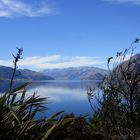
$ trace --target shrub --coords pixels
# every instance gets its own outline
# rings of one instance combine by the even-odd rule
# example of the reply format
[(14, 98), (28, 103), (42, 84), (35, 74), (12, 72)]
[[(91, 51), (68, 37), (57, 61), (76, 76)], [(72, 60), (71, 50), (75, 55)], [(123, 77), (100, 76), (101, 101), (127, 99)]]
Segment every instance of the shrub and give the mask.
[(42, 98), (38, 96), (34, 93), (34, 94), (27, 98), (26, 95), (26, 87), (31, 83), (26, 83), (14, 89), (13, 88), (13, 83), (17, 67), (17, 64), (21, 57), (23, 49), (18, 49), (18, 53), (15, 55), (13, 55), (14, 59), (13, 64), (14, 62), (14, 68), (13, 73), (10, 84), (10, 89), (0, 97), (0, 140), (8, 140), (6, 139), (13, 140), (40, 140), (53, 139), (53, 135), (52, 135), (63, 121), (62, 116), (59, 120), (59, 115), (63, 112), (59, 112), (55, 114), (47, 119), (46, 118), (42, 119), (36, 119), (36, 117), (35, 117), (37, 113), (42, 112), (46, 110), (45, 103), (46, 105), (46, 98)]
[[(92, 119), (93, 129), (97, 132), (104, 134), (105, 134), (106, 138), (111, 138), (115, 137), (119, 139), (138, 139), (140, 135), (140, 81), (140, 65), (138, 59), (140, 58), (136, 58), (140, 55), (134, 55), (135, 45), (135, 44), (139, 42), (139, 39), (137, 39), (133, 42), (132, 42), (131, 46), (123, 52), (119, 52), (114, 59), (111, 57), (108, 60), (107, 67), (108, 65), (109, 74), (104, 79), (99, 86), (99, 91), (102, 92), (102, 98), (98, 99), (99, 106), (100, 106), (94, 115)], [(88, 97), (91, 105), (92, 105), (92, 100), (93, 96), (96, 96), (95, 92), (91, 90), (88, 94)], [(126, 59), (128, 55), (130, 51), (130, 59), (126, 60)], [(111, 63), (112, 58), (115, 62)], [(112, 63), (112, 70), (111, 70), (110, 66)], [(92, 109), (94, 109), (92, 106)]]

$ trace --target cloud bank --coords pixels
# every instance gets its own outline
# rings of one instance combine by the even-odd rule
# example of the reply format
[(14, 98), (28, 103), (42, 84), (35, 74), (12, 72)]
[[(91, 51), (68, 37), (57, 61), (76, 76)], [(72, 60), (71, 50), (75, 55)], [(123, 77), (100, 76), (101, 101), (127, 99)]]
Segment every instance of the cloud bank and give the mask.
[[(62, 68), (74, 67), (85, 66), (89, 66), (98, 65), (106, 63), (107, 62), (100, 59), (102, 58), (96, 57), (87, 57), (79, 56), (67, 57), (63, 57), (60, 55), (54, 55), (50, 56), (44, 56), (46, 57), (39, 56), (27, 57), (22, 59), (18, 64), (18, 66), (22, 67), (23, 68), (36, 69), (40, 70), (45, 69)], [(13, 66), (12, 61), (13, 60), (0, 60), (0, 65), (9, 66)]]
[(23, 2), (23, 0), (0, 0), (0, 17), (14, 17), (21, 16), (34, 17), (38, 16), (47, 15), (51, 13), (51, 9), (47, 6), (49, 5), (45, 3), (40, 3), (40, 2), (36, 5)]

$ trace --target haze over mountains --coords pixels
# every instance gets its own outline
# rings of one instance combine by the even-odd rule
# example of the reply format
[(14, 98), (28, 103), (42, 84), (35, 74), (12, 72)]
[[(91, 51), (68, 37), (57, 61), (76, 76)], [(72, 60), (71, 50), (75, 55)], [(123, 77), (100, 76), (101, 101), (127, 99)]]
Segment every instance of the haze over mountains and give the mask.
[(101, 80), (104, 76), (105, 75), (109, 72), (106, 70), (94, 67), (69, 67), (71, 68), (55, 69), (47, 69), (42, 71), (43, 74), (47, 74), (47, 75), (52, 77), (57, 80)]

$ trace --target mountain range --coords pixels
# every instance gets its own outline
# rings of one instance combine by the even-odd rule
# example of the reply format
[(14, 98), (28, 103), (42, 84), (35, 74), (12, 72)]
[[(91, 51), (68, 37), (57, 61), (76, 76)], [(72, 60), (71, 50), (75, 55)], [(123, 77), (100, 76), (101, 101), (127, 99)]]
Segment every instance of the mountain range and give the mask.
[[(83, 66), (85, 67), (72, 67), (60, 69), (46, 69), (42, 71), (38, 72), (26, 69), (18, 69), (16, 72), (16, 79), (20, 79), (37, 80), (99, 80), (103, 79), (104, 76), (108, 74), (108, 70), (103, 69), (95, 67), (89, 67)], [(11, 79), (13, 71), (13, 68), (4, 66), (0, 66), (0, 79)], [(140, 69), (140, 54), (137, 54), (133, 56), (132, 59), (133, 61), (135, 58), (136, 62), (135, 65), (133, 65), (135, 71), (139, 71)], [(126, 61), (122, 63), (123, 67), (127, 66), (129, 60)], [(118, 69), (119, 66), (118, 65), (116, 69)]]
[(121, 76), (121, 69), (124, 71), (128, 71), (128, 67), (129, 69), (130, 70), (134, 73), (140, 73), (140, 54), (137, 54), (135, 55), (131, 57), (129, 57), (131, 58), (127, 60), (122, 63), (116, 67), (113, 71), (117, 73), (117, 74)]
[[(38, 72), (25, 69), (21, 70), (20, 68), (19, 70), (17, 70), (15, 75), (15, 79), (21, 79), (36, 80), (53, 80), (53, 78), (44, 74)], [(13, 71), (13, 68), (10, 67), (0, 66), (0, 79), (2, 80), (11, 79)]]
[[(41, 73), (46, 74), (49, 76), (50, 76), (57, 80), (99, 80), (103, 79), (104, 76), (108, 74), (108, 70), (103, 69), (95, 67), (69, 67), (71, 68), (57, 69), (47, 69), (42, 71)], [(125, 61), (121, 64), (123, 68), (128, 66), (128, 62), (131, 61), (135, 61), (133, 60), (137, 61), (130, 67), (133, 68), (134, 73), (135, 72), (139, 72), (140, 70), (140, 54), (137, 54), (133, 56), (132, 55), (131, 59), (129, 59)], [(116, 71), (120, 66), (119, 64), (114, 70)], [(121, 73), (117, 72), (118, 75)]]
[(104, 75), (108, 74), (108, 71), (100, 68), (92, 67), (69, 67), (71, 68), (55, 69), (48, 69), (41, 71), (41, 73), (46, 74), (49, 76), (50, 76), (57, 80), (101, 80), (104, 76)]
[[(15, 76), (16, 74), (16, 79), (20, 79), (37, 80), (55, 80), (53, 79), (60, 80), (100, 80), (109, 72), (106, 70), (94, 67), (69, 67), (71, 68), (57, 69), (48, 69), (38, 72), (26, 69), (19, 69), (17, 70)], [(13, 71), (13, 68), (4, 66), (0, 66), (0, 79), (4, 80), (7, 79), (11, 79)]]

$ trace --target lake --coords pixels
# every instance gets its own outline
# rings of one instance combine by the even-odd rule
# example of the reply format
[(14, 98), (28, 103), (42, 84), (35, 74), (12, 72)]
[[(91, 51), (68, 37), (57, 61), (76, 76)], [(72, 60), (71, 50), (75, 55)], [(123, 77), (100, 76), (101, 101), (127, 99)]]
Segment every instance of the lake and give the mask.
[(77, 115), (84, 114), (91, 114), (91, 110), (90, 106), (88, 102), (87, 93), (87, 87), (97, 87), (99, 81), (90, 81), (78, 80), (74, 81), (64, 80), (53, 80), (51, 81), (42, 81), (34, 82), (29, 89), (28, 94), (35, 92), (41, 96), (42, 97), (48, 97), (48, 101), (49, 103), (47, 104), (48, 108), (48, 110), (46, 113), (50, 114), (55, 113), (59, 111), (64, 110), (66, 114), (67, 113), (72, 113), (72, 112)]
[[(77, 115), (81, 115), (79, 114), (86, 115), (91, 115), (91, 109), (88, 101), (87, 94), (87, 87), (91, 87), (93, 88), (98, 86), (99, 81), (95, 81), (89, 80), (90, 81), (82, 80), (50, 80), (46, 81), (35, 81), (28, 87), (27, 94), (29, 96), (35, 92), (42, 97), (48, 97), (47, 102), (48, 100), (48, 104), (45, 105), (49, 108), (48, 109), (44, 114), (40, 114), (40, 117), (47, 116), (48, 116), (59, 111), (65, 111), (65, 113), (73, 113)], [(6, 84), (4, 83), (3, 83), (0, 85), (1, 89), (0, 87), (1, 93), (4, 89), (5, 88), (6, 90), (6, 86), (1, 86)]]

